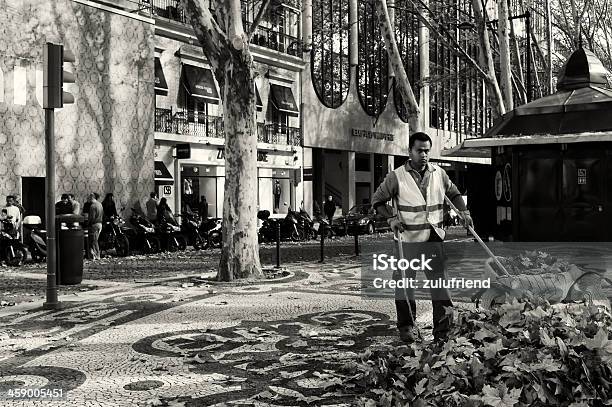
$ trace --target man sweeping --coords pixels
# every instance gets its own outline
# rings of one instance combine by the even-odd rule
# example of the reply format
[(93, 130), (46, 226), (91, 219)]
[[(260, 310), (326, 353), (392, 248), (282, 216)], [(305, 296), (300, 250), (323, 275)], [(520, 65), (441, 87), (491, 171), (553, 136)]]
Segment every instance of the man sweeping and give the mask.
[[(378, 213), (387, 218), (396, 239), (400, 233), (403, 244), (403, 254), (406, 259), (423, 258), (431, 258), (428, 268), (424, 270), (428, 280), (446, 279), (445, 258), (442, 244), (445, 234), (443, 223), (444, 200), (446, 195), (458, 209), (465, 221), (465, 226), (473, 226), (473, 222), (459, 191), (442, 168), (429, 163), (429, 155), (433, 141), (426, 133), (418, 132), (411, 135), (409, 139), (409, 162), (388, 174), (373, 196), (373, 206)], [(416, 303), (414, 299), (414, 289), (396, 289), (395, 300), (397, 315), (397, 325), (400, 338), (407, 343), (420, 339), (415, 325), (416, 315)], [(433, 332), (435, 341), (445, 339), (451, 324), (450, 318), (446, 314), (445, 308), (453, 305), (448, 290), (444, 288), (430, 288), (433, 311)], [(406, 272), (405, 278), (416, 279), (416, 271), (411, 269)], [(388, 200), (392, 200), (395, 214), (386, 207)], [(394, 275), (394, 279), (402, 278), (398, 270)], [(406, 302), (406, 293), (411, 301)]]

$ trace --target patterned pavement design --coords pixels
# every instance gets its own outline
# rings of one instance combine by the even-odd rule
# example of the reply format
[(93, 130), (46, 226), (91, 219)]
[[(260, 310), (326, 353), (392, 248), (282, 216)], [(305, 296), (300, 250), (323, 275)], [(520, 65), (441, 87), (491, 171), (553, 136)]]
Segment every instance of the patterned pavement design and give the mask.
[[(0, 310), (0, 391), (17, 388), (62, 388), (67, 394), (66, 400), (48, 401), (36, 400), (22, 401), (0, 400), (1, 406), (121, 406), (154, 405), (236, 405), (351, 405), (353, 398), (349, 389), (340, 390), (344, 364), (369, 347), (384, 343), (396, 343), (394, 324), (395, 313), (393, 301), (365, 299), (360, 294), (361, 258), (343, 257), (320, 263), (293, 263), (283, 278), (252, 283), (224, 284), (208, 280), (212, 275), (168, 279), (141, 284), (126, 282), (60, 299), (66, 304), (65, 310), (52, 312), (26, 305)], [(486, 255), (471, 241), (447, 245), (449, 276), (481, 277)], [(585, 267), (606, 268), (612, 258), (605, 250), (569, 245), (548, 248), (549, 252), (571, 253), (573, 260)], [(428, 293), (417, 291), (418, 324), (422, 327), (430, 326), (431, 310)], [(473, 307), (466, 292), (457, 291), (452, 293), (458, 307)], [(363, 248), (364, 257), (376, 246)]]

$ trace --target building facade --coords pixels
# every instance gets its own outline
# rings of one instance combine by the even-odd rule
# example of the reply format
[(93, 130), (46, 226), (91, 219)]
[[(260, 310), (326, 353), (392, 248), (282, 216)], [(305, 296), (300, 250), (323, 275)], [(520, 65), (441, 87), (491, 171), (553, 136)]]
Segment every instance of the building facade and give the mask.
[[(369, 203), (372, 195), (386, 174), (406, 161), (408, 153), (408, 137), (413, 131), (408, 124), (408, 118), (395, 85), (373, 3), (363, 0), (313, 0), (304, 2), (304, 37), (306, 66), (302, 83), (302, 98), (304, 117), (318, 117), (304, 122), (305, 195), (308, 209), (331, 195), (345, 212), (356, 204)], [(460, 143), (465, 137), (483, 134), (487, 119), (483, 81), (478, 78), (474, 69), (460, 65), (458, 58), (438, 39), (430, 35), (414, 14), (410, 1), (397, 0), (388, 2), (389, 11), (402, 61), (420, 107), (425, 130), (433, 139), (431, 158), (446, 169), (463, 192), (468, 162), (485, 163), (489, 160), (441, 158), (441, 151)], [(469, 52), (476, 53), (474, 44), (465, 44)]]
[(62, 43), (76, 55), (76, 62), (68, 69), (74, 72), (77, 81), (66, 89), (74, 95), (75, 103), (55, 111), (56, 165), (56, 194), (72, 192), (81, 203), (89, 192), (114, 193), (118, 208), (130, 208), (153, 188), (153, 118), (154, 109), (153, 20), (142, 16), (111, 9), (88, 1), (59, 0), (51, 2), (20, 0), (5, 0), (0, 11), (0, 142), (0, 200), (11, 194), (20, 194), (27, 212), (45, 217), (45, 155), (44, 114), (42, 106), (43, 84), (43, 50), (46, 42)]

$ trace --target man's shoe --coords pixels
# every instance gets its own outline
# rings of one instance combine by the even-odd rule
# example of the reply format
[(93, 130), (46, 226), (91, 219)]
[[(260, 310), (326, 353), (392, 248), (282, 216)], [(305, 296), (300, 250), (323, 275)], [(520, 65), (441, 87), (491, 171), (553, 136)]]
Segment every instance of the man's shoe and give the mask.
[(407, 343), (419, 342), (423, 340), (417, 328), (413, 326), (405, 326), (403, 327), (398, 327), (398, 331), (400, 339), (404, 342)]

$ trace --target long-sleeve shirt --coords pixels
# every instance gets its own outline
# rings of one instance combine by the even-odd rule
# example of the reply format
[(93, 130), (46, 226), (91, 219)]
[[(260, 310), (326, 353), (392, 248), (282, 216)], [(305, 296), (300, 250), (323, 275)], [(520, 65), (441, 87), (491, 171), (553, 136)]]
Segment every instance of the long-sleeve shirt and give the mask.
[[(407, 162), (405, 168), (415, 181), (426, 201), (427, 199), (427, 188), (432, 171), (441, 171), (445, 194), (460, 211), (466, 210), (466, 205), (457, 187), (450, 179), (448, 175), (442, 168), (428, 164), (422, 175)], [(399, 182), (395, 172), (390, 172), (378, 188), (373, 197), (373, 207), (381, 212), (383, 216), (389, 217), (393, 214), (384, 213), (385, 203), (397, 196), (399, 192)]]
[(96, 200), (93, 200), (89, 209), (89, 224), (92, 225), (98, 223), (102, 223), (103, 217), (103, 210), (102, 206), (100, 202)]

